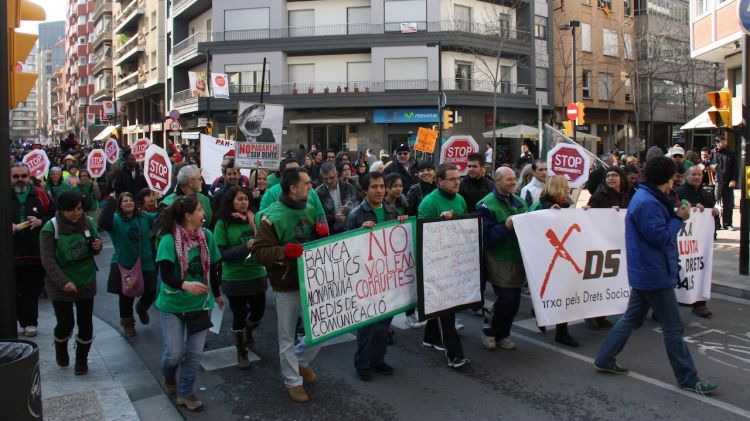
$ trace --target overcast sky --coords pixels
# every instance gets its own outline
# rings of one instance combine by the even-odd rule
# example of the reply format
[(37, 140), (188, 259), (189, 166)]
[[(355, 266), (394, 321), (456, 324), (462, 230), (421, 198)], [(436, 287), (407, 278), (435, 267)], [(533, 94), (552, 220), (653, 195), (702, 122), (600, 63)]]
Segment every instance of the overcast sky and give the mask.
[[(68, 1), (66, 0), (47, 0), (43, 1), (39, 0), (33, 0), (45, 9), (46, 15), (46, 21), (56, 21), (65, 20)], [(37, 33), (38, 22), (23, 22), (21, 26), (21, 31), (29, 33)]]

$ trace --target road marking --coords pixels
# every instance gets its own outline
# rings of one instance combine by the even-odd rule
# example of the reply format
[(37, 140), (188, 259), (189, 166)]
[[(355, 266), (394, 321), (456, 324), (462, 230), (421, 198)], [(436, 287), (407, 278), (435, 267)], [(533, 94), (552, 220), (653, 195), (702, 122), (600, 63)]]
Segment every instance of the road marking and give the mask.
[[(663, 389), (677, 393), (685, 397), (696, 400), (746, 418), (750, 418), (750, 411), (712, 398), (702, 396), (695, 393), (684, 390), (674, 385), (631, 371), (628, 376), (640, 381), (644, 382)], [(590, 357), (567, 350), (527, 336), (512, 332), (511, 336), (538, 346), (593, 365), (594, 360)]]

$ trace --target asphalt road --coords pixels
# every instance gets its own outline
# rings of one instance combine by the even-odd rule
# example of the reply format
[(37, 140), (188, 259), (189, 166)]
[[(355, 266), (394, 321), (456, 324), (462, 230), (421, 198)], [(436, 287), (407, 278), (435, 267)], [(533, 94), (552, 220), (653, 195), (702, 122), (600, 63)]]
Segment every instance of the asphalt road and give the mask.
[[(260, 358), (249, 372), (230, 367), (199, 372), (195, 392), (207, 407), (202, 413), (181, 412), (186, 420), (258, 420), (359, 419), (363, 420), (480, 419), (550, 420), (700, 419), (729, 420), (750, 418), (750, 326), (747, 322), (750, 311), (750, 301), (717, 296), (708, 303), (715, 317), (705, 320), (692, 314), (689, 307), (681, 308), (689, 347), (701, 376), (721, 385), (719, 391), (710, 397), (704, 397), (676, 388), (657, 323), (649, 320), (633, 334), (618, 361), (632, 370), (631, 375), (619, 376), (596, 372), (592, 367), (593, 358), (607, 331), (589, 331), (582, 323), (570, 325), (571, 334), (582, 344), (579, 348), (558, 347), (554, 341), (554, 329), (540, 334), (530, 317), (531, 301), (524, 297), (512, 334), (518, 349), (488, 351), (481, 346), (481, 319), (465, 311), (458, 316), (466, 326), (460, 333), (465, 353), (472, 363), (459, 370), (450, 369), (443, 353), (421, 346), (422, 330), (395, 327), (395, 344), (389, 347), (386, 359), (396, 370), (393, 376), (377, 376), (370, 382), (362, 382), (355, 377), (353, 362), (355, 344), (352, 340), (324, 346), (312, 364), (318, 375), (317, 383), (306, 388), (312, 399), (308, 404), (297, 404), (290, 400), (280, 377), (276, 338), (276, 317), (269, 289), (266, 316), (256, 332), (255, 352)], [(128, 339), (157, 379), (161, 378), (159, 368), (162, 346), (157, 310), (151, 309), (152, 321), (148, 326), (137, 325), (138, 336)], [(97, 257), (99, 294), (96, 299), (95, 315), (120, 330), (117, 296), (105, 292), (112, 244), (105, 240), (105, 251)], [(231, 313), (226, 312), (220, 336), (209, 332), (206, 351), (221, 349), (233, 345), (230, 336)], [(131, 400), (143, 399), (161, 391), (130, 391)]]

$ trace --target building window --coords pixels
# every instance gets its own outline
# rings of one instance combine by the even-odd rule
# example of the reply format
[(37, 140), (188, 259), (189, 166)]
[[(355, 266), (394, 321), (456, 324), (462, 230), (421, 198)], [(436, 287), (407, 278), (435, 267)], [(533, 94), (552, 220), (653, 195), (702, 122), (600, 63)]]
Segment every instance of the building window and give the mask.
[(501, 81), (500, 90), (501, 93), (511, 93), (512, 75), (512, 66), (506, 66), (500, 65), (500, 77)]
[(78, 38), (78, 44), (81, 45), (85, 45), (86, 43), (86, 37), (84, 36), (82, 36)]
[(592, 52), (591, 41), (591, 28), (590, 24), (582, 22), (580, 28), (581, 26), (581, 50), (584, 52)]
[(606, 101), (611, 101), (613, 96), (612, 87), (612, 75), (605, 73), (599, 73), (599, 99)]
[(471, 32), (472, 25), (471, 12), (471, 8), (466, 6), (454, 5), (454, 19), (456, 30), (466, 32)]
[(467, 91), (471, 91), (472, 68), (470, 62), (455, 61), (455, 88), (458, 90)]
[(86, 56), (83, 56), (79, 58), (79, 60), (78, 64), (81, 65), (86, 65), (87, 61), (87, 60)]
[(587, 70), (582, 71), (582, 94), (583, 98), (592, 98), (591, 89), (591, 72)]
[[(230, 86), (230, 93), (258, 93), (261, 91), (262, 73), (262, 64), (233, 64), (226, 65), (224, 70), (228, 77)], [(265, 74), (265, 84), (263, 87), (263, 92), (269, 92), (270, 88), (270, 71), (267, 66)]]
[(536, 89), (545, 90), (548, 88), (547, 81), (548, 69), (542, 68), (537, 67), (535, 76)]
[(607, 56), (617, 57), (619, 56), (618, 45), (618, 41), (617, 32), (609, 29), (603, 28), (603, 54)]
[(369, 62), (347, 62), (347, 86), (352, 89), (357, 88), (363, 89), (368, 86), (371, 80), (371, 72), (372, 64)]
[(631, 103), (633, 102), (632, 87), (632, 83), (630, 78), (626, 78), (624, 81), (625, 101), (626, 102)]
[(624, 0), (624, 13), (626, 16), (630, 16), (632, 12), (631, 1), (632, 0)]
[(385, 66), (385, 90), (427, 90), (427, 68), (428, 62), (426, 57), (420, 57), (418, 58), (388, 58), (384, 60)]
[(697, 15), (701, 15), (709, 12), (709, 9), (711, 0), (695, 0), (695, 14)]
[(224, 15), (224, 31), (246, 31), (250, 33), (246, 35), (256, 35), (249, 38), (258, 38), (267, 37), (270, 24), (270, 8), (249, 8), (247, 9), (233, 9), (225, 10)]
[(384, 4), (384, 20), (386, 32), (401, 32), (401, 23), (412, 22), (416, 23), (418, 31), (426, 31), (427, 9), (425, 0), (387, 0)]
[(591, 0), (581, 0), (581, 4), (590, 6), (591, 4)]
[(371, 16), (371, 7), (347, 7), (347, 29), (349, 34), (370, 34)]
[(293, 37), (304, 36), (315, 36), (315, 9), (306, 9), (304, 10), (292, 10), (288, 11), (289, 35)]
[(535, 37), (545, 39), (547, 38), (547, 18), (542, 16), (535, 16)]
[(504, 13), (497, 13), (496, 18), (497, 16), (498, 34), (502, 37), (510, 37), (511, 33), (511, 15)]
[(632, 35), (628, 33), (624, 33), (623, 36), (624, 48), (625, 58), (629, 60), (633, 60), (633, 40)]

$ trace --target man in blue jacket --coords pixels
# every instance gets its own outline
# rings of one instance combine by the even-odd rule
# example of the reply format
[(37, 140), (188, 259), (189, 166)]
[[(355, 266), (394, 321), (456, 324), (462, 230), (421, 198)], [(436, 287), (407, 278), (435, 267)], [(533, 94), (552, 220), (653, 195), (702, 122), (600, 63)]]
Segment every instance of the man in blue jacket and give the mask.
[(628, 277), (631, 291), (627, 310), (610, 332), (602, 345), (594, 362), (594, 367), (598, 370), (618, 374), (628, 374), (629, 370), (616, 364), (616, 356), (624, 347), (632, 330), (642, 325), (649, 309), (652, 308), (660, 323), (666, 350), (673, 372), (680, 387), (701, 394), (706, 394), (715, 391), (718, 386), (699, 377), (687, 346), (682, 337), (683, 329), (674, 288), (678, 280), (678, 260), (677, 235), (683, 224), (689, 217), (689, 206), (682, 205), (676, 212), (667, 193), (672, 189), (672, 179), (675, 172), (675, 165), (671, 159), (664, 157), (656, 157), (647, 161), (645, 169), (646, 182), (641, 184), (631, 201), (627, 211), (625, 226)]

